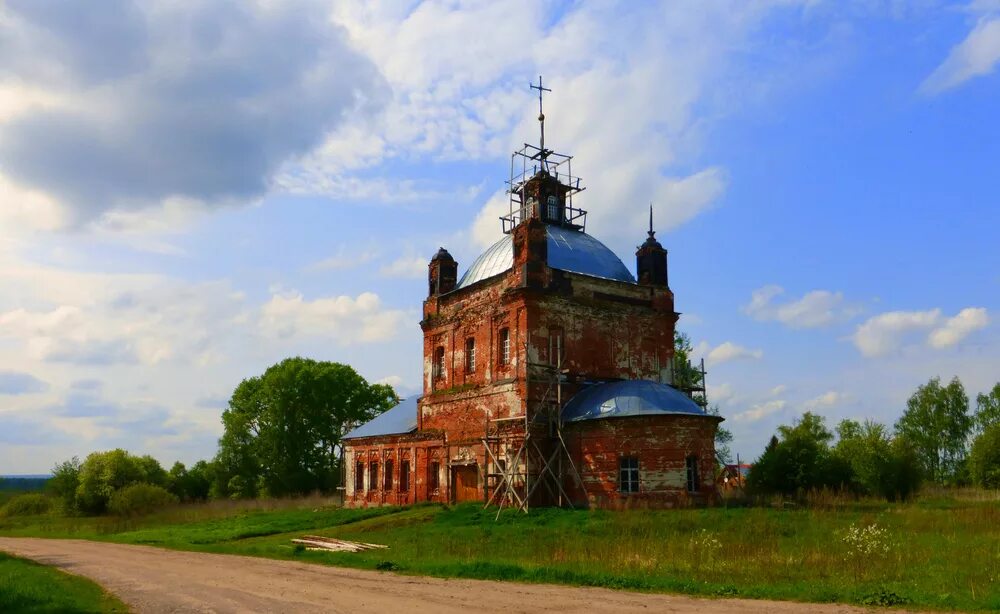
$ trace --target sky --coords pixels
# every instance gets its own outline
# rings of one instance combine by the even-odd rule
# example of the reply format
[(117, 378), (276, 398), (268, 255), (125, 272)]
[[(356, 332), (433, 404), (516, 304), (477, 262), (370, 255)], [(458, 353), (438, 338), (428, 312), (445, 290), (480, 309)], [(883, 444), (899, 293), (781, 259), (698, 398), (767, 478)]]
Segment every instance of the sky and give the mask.
[(108, 0), (97, 4), (50, 0), (5, 0), (0, 12), (0, 473), (43, 473), (61, 460), (114, 446), (186, 463), (213, 456), (227, 399), (238, 382), (291, 355), (346, 362), (371, 381), (391, 382), (404, 397), (419, 392), (421, 373), (420, 311), (428, 259), (444, 245), (464, 268), (500, 235), (510, 152), (537, 135), (537, 102), (527, 83), (545, 75), (546, 144), (573, 157), (586, 188), (575, 203), (589, 211), (587, 231), (612, 248), (632, 271), (652, 202), (658, 236), (670, 253), (670, 283), (684, 330), (708, 365), (709, 401), (718, 404), (742, 459), (756, 458), (775, 428), (813, 410), (833, 426), (844, 417), (894, 423), (914, 389), (934, 377), (960, 377), (971, 398), (1000, 380), (1000, 250), (997, 245), (1000, 150), (1000, 2), (761, 0), (652, 2), (470, 1), (381, 2)]

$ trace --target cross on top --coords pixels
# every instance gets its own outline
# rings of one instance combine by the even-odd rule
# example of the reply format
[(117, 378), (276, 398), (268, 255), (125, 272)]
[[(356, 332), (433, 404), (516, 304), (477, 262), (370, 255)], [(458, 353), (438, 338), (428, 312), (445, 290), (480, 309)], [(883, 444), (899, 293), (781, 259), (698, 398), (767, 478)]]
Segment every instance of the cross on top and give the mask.
[(529, 82), (529, 88), (538, 90), (539, 110), (538, 120), (540, 123), (540, 149), (544, 155), (545, 150), (544, 143), (544, 121), (545, 117), (543, 111), (543, 92), (551, 92), (552, 90), (543, 86), (542, 76), (539, 74), (539, 81), (538, 85)]

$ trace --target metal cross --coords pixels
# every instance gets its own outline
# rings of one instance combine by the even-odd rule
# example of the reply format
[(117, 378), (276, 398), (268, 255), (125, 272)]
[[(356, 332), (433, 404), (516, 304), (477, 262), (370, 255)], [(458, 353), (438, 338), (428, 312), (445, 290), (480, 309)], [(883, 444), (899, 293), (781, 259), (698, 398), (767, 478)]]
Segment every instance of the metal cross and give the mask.
[(532, 83), (529, 83), (529, 88), (538, 90), (539, 106), (539, 114), (538, 119), (540, 123), (540, 148), (543, 154), (545, 150), (544, 143), (544, 121), (545, 117), (543, 111), (543, 92), (551, 92), (552, 90), (543, 86), (542, 76), (540, 74), (538, 86)]

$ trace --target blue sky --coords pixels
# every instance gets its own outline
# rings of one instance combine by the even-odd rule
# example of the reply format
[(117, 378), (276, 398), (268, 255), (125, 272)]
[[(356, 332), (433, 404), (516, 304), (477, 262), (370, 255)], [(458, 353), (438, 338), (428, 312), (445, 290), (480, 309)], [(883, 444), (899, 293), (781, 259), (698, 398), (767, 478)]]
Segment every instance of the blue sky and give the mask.
[(1000, 89), (1000, 2), (793, 1), (640, 3), (628, 2), (187, 2), (116, 0), (79, 13), (57, 1), (11, 0), (0, 9), (0, 346), (0, 473), (37, 473), (70, 456), (117, 445), (187, 463), (213, 454), (225, 402), (236, 383), (290, 354), (348, 362), (369, 379), (390, 382), (409, 395), (420, 387), (420, 319), (427, 259), (445, 245), (465, 267), (498, 236), (509, 151), (537, 134), (535, 101), (526, 85), (541, 72), (554, 91), (546, 100), (547, 143), (575, 156), (573, 169), (584, 178), (588, 231), (614, 249), (631, 269), (652, 200), (684, 329), (709, 363), (710, 392), (735, 434), (734, 451), (755, 458), (776, 426), (812, 409), (834, 424), (845, 416), (895, 422), (912, 390), (932, 376), (961, 377), (971, 397), (1000, 381), (1000, 253), (995, 244), (1000, 127), (994, 108)]

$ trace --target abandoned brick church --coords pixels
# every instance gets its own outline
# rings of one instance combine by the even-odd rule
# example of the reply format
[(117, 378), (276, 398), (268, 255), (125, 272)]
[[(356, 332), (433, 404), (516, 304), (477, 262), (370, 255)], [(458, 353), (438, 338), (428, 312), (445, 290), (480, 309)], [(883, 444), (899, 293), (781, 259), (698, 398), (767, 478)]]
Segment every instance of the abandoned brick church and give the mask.
[(501, 220), (504, 235), (459, 276), (458, 262), (442, 247), (429, 262), (428, 294), (423, 304), (423, 392), (350, 432), (345, 438), (346, 502), (355, 506), (470, 501), (522, 509), (540, 505), (616, 508), (639, 506), (661, 507), (708, 502), (714, 497), (715, 432), (721, 418), (706, 413), (701, 405), (671, 385), (674, 332), (678, 316), (668, 281), (667, 252), (654, 236), (651, 212), (648, 236), (637, 251), (635, 277), (613, 252), (585, 231), (586, 212), (574, 206), (573, 197), (582, 189), (571, 168), (572, 158), (544, 148), (544, 116), (540, 111), (541, 138), (538, 146), (527, 145), (513, 155), (509, 182), (510, 210)]

